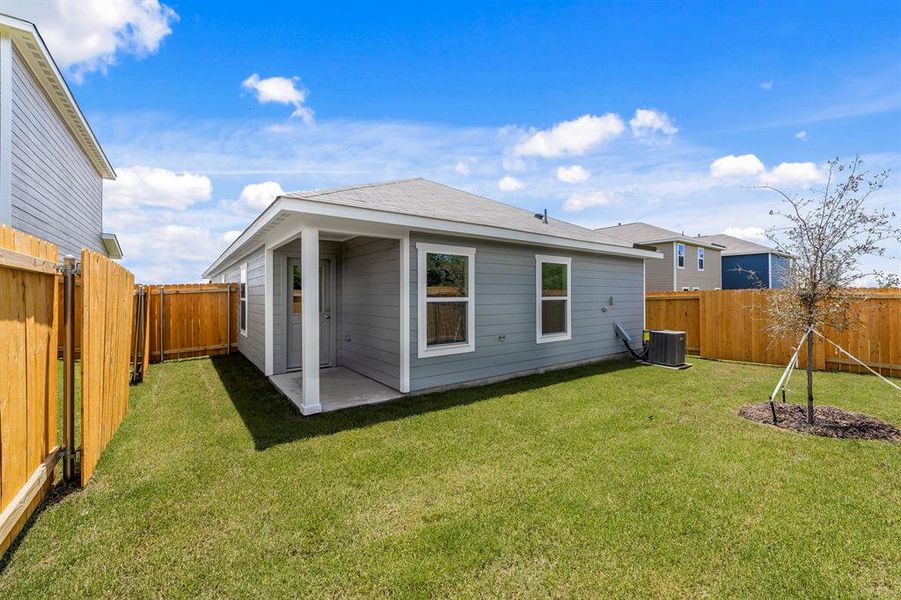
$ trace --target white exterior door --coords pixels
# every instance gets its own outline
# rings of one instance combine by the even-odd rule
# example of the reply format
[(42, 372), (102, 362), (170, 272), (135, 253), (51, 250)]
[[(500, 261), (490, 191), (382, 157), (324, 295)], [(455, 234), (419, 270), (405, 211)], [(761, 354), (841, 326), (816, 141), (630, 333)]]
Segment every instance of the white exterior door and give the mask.
[[(301, 260), (297, 258), (289, 258), (287, 271), (288, 307), (287, 330), (287, 369), (300, 369), (302, 362), (302, 309)], [(335, 282), (333, 276), (331, 259), (322, 259), (319, 266), (320, 342), (320, 366), (333, 366), (333, 351), (335, 347), (335, 321), (332, 317), (332, 308), (334, 301)]]

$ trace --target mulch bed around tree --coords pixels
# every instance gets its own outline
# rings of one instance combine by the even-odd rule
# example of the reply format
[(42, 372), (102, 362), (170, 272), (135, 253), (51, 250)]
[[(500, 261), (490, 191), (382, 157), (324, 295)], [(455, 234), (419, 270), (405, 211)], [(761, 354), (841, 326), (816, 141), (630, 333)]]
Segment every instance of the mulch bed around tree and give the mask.
[[(901, 442), (901, 429), (873, 417), (828, 406), (814, 406), (815, 423), (811, 425), (806, 424), (806, 405), (776, 402), (777, 422), (775, 426), (797, 432), (821, 436), (848, 439), (883, 440)], [(769, 403), (743, 406), (738, 412), (739, 416), (757, 422), (773, 426), (772, 415)]]

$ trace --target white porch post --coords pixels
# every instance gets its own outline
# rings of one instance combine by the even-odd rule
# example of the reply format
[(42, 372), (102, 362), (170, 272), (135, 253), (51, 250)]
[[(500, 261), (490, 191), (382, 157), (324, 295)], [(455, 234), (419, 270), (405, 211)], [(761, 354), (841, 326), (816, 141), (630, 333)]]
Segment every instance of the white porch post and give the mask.
[(319, 286), (319, 229), (314, 227), (304, 226), (301, 231), (302, 300), (302, 380), (303, 396), (301, 408), (302, 414), (309, 415), (321, 412), (319, 371), (320, 367)]

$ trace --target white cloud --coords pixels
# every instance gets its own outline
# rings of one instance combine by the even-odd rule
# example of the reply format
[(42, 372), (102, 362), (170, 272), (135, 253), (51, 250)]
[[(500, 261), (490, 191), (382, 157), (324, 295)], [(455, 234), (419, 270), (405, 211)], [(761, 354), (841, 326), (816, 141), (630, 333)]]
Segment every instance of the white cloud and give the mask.
[(225, 232), (219, 236), (219, 241), (226, 245), (230, 244), (239, 237), (242, 232), (241, 230), (230, 230)]
[(139, 207), (157, 207), (178, 210), (183, 210), (198, 202), (210, 199), (212, 195), (212, 182), (208, 177), (190, 173), (177, 173), (169, 170), (144, 166), (117, 168), (117, 179), (104, 183), (104, 206), (109, 209), (125, 209)]
[(618, 115), (611, 113), (600, 116), (587, 114), (571, 121), (565, 121), (554, 125), (551, 129), (534, 132), (514, 148), (514, 153), (519, 156), (556, 157), (566, 155), (581, 155), (611, 139), (621, 135), (625, 128), (623, 121)]
[(280, 184), (274, 181), (266, 181), (259, 183), (246, 185), (240, 194), (238, 201), (243, 206), (260, 211), (266, 208), (279, 196), (285, 193)]
[(525, 162), (522, 158), (516, 157), (507, 157), (502, 160), (502, 165), (503, 169), (507, 171), (518, 172), (524, 171), (528, 168)]
[(559, 181), (566, 183), (581, 183), (588, 180), (591, 176), (591, 173), (578, 164), (567, 167), (558, 167), (556, 171), (556, 176)]
[(709, 171), (711, 176), (715, 178), (738, 178), (758, 175), (764, 172), (765, 168), (762, 162), (753, 154), (739, 155), (741, 156), (731, 155), (725, 156), (717, 159), (711, 163)]
[(510, 192), (517, 191), (525, 187), (524, 183), (515, 177), (507, 175), (500, 179), (497, 184), (498, 189), (503, 192)]
[(465, 163), (461, 161), (456, 163), (454, 170), (457, 174), (464, 176), (468, 176), (470, 173), (470, 167)]
[(610, 193), (602, 191), (587, 193), (575, 193), (570, 196), (563, 205), (563, 209), (568, 212), (580, 212), (587, 208), (610, 205), (614, 201), (614, 197)]
[(764, 228), (753, 226), (747, 227), (728, 227), (723, 230), (724, 234), (749, 241), (761, 243), (766, 243), (767, 239)]
[(770, 91), (774, 88), (774, 84), (773, 80), (769, 80), (761, 83), (760, 84), (760, 88), (765, 91)]
[(824, 181), (825, 177), (825, 173), (818, 168), (813, 162), (797, 162), (793, 163), (783, 162), (778, 165), (768, 172), (761, 175), (760, 180), (762, 183), (776, 187), (780, 186), (801, 187)]
[(178, 15), (169, 7), (154, 0), (82, 0), (75, 2), (64, 0), (4, 0), (2, 7), (3, 12), (35, 23), (55, 60), (75, 81), (81, 81), (86, 73), (98, 71), (105, 73), (110, 66), (115, 65), (119, 54), (128, 54), (140, 57), (157, 52), (163, 39), (171, 33), (171, 25), (178, 20)]
[(228, 245), (222, 236), (214, 236), (210, 230), (204, 227), (178, 224), (168, 224), (162, 226), (124, 232), (119, 235), (127, 259), (136, 259), (141, 261), (138, 268), (128, 265), (134, 270), (139, 283), (171, 283), (197, 281), (203, 270)]
[(799, 140), (803, 141), (807, 141), (808, 137), (808, 134), (805, 129), (795, 134), (795, 137)]
[(309, 92), (300, 85), (299, 77), (278, 77), (260, 78), (258, 74), (254, 73), (241, 83), (242, 88), (253, 91), (258, 101), (263, 104), (268, 103), (275, 103), (293, 106), (294, 110), (290, 116), (302, 119), (306, 123), (310, 125), (313, 121), (313, 111), (305, 103)]
[(637, 109), (635, 115), (629, 122), (633, 136), (643, 141), (669, 143), (672, 137), (678, 132), (678, 128), (674, 125), (667, 114), (650, 109)]

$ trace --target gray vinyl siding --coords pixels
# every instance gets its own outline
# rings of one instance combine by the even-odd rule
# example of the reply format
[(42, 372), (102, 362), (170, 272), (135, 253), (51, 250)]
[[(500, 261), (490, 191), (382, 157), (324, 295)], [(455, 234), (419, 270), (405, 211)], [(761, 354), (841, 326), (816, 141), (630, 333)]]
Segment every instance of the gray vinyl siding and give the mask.
[(721, 258), (719, 250), (705, 249), (705, 271), (699, 271), (697, 259), (698, 253), (698, 247), (690, 244), (686, 244), (685, 269), (676, 269), (676, 291), (681, 291), (684, 286), (693, 289), (697, 287), (703, 290), (710, 290), (722, 287), (721, 276)]
[[(288, 279), (287, 258), (301, 258), (301, 243), (299, 239), (287, 245), (273, 251), (273, 374), (285, 373), (287, 369), (287, 339), (288, 295), (289, 291), (287, 285)], [(335, 268), (339, 274), (341, 269), (340, 262), (341, 242), (322, 240), (320, 244), (320, 257), (331, 256), (336, 258)], [(341, 288), (340, 277), (336, 281), (336, 301), (340, 304)], [(340, 339), (340, 330), (336, 336)]]
[[(489, 378), (501, 377), (562, 364), (612, 357), (624, 352), (622, 344), (614, 335), (614, 322), (622, 323), (634, 340), (640, 340), (643, 325), (642, 260), (456, 238), (447, 238), (413, 234), (410, 242), (411, 312), (410, 366), (411, 392)], [(475, 352), (421, 358), (417, 357), (417, 242), (442, 243), (475, 248)], [(572, 340), (536, 344), (536, 254), (572, 257)], [(615, 301), (612, 307), (607, 305), (611, 295)]]
[(672, 291), (674, 279), (673, 273), (674, 263), (674, 247), (672, 243), (666, 243), (657, 246), (657, 250), (663, 254), (663, 259), (646, 259), (646, 287), (647, 291)]
[(236, 283), (240, 282), (240, 272), (243, 265), (247, 263), (247, 336), (239, 332), (237, 340), (238, 351), (265, 373), (265, 252), (264, 247), (260, 247), (246, 257), (224, 269), (226, 281)]
[(358, 237), (343, 243), (340, 276), (342, 294), (339, 301), (339, 347), (338, 363), (395, 389), (399, 388), (400, 348), (399, 318), (400, 262), (398, 240)]
[(34, 78), (18, 51), (13, 51), (12, 86), (11, 225), (26, 232), (58, 244), (62, 254), (78, 254), (83, 247), (106, 254), (100, 235), (102, 231), (102, 180), (61, 117)]

